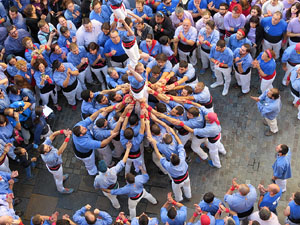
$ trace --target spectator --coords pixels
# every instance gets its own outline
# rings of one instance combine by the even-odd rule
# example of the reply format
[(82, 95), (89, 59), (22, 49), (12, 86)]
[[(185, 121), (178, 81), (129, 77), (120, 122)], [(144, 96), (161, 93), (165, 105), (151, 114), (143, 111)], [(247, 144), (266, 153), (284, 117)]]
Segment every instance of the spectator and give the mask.
[(72, 0), (69, 0), (65, 2), (66, 9), (64, 13), (64, 18), (65, 16), (66, 20), (70, 20), (71, 21), (75, 24), (76, 28), (79, 28), (81, 24), (81, 22), (82, 16), (80, 7), (76, 4), (74, 4)]
[(7, 55), (12, 54), (22, 56), (24, 56), (24, 51), (25, 49), (23, 45), (22, 46), (22, 41), (24, 37), (30, 37), (30, 35), (26, 30), (22, 29), (18, 29), (13, 25), (11, 25), (7, 27), (7, 30), (8, 36), (5, 41), (4, 44), (6, 52)]
[(8, 17), (12, 25), (15, 25), (17, 29), (22, 29), (27, 30), (26, 21), (23, 17), (21, 13), (18, 12), (18, 8), (15, 6), (11, 6), (13, 7), (10, 7), (9, 11), (9, 15)]
[(95, 20), (91, 20), (88, 18), (83, 18), (82, 23), (82, 24), (78, 29), (76, 33), (77, 43), (78, 46), (83, 46), (87, 47), (90, 42), (95, 42), (97, 43), (99, 35), (100, 35), (101, 31), (101, 25), (102, 25), (99, 21)]

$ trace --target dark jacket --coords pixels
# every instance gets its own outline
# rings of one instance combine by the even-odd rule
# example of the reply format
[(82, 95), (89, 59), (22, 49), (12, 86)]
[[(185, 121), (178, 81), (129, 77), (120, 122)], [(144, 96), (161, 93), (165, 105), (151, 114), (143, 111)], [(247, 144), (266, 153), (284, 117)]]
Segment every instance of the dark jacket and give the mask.
[[(255, 43), (257, 46), (258, 49), (261, 46), (263, 38), (264, 31), (262, 26), (259, 23), (256, 28), (256, 39)], [(250, 28), (250, 22), (247, 22), (245, 25), (245, 30), (246, 36), (248, 35)]]
[[(153, 29), (154, 34), (154, 38), (155, 40), (159, 40), (160, 38), (161, 37), (166, 35), (167, 36), (171, 39), (173, 38), (175, 31), (172, 25), (172, 22), (170, 18), (169, 17), (165, 17), (164, 21), (160, 24), (157, 24), (155, 20), (155, 16), (150, 20), (149, 24)], [(162, 32), (161, 30), (155, 31), (155, 25), (158, 25), (160, 29), (161, 27), (163, 30)]]

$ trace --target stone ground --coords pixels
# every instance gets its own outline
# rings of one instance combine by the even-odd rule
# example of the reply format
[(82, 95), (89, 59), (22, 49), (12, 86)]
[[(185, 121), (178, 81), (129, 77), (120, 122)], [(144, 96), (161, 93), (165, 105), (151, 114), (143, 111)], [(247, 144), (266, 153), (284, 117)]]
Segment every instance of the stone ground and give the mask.
[[(289, 89), (280, 85), (283, 74), (280, 64), (277, 68), (278, 74), (273, 86), (282, 88), (281, 95), (283, 106), (278, 119), (279, 132), (274, 136), (268, 137), (264, 136), (265, 127), (254, 101), (250, 99), (249, 95), (241, 98), (237, 97), (239, 90), (231, 87), (229, 93), (225, 98), (221, 95), (222, 87), (211, 90), (214, 100), (214, 107), (219, 116), (222, 127), (222, 141), (227, 151), (227, 156), (221, 156), (222, 169), (210, 168), (206, 162), (196, 163), (194, 153), (190, 154), (193, 159), (189, 166), (193, 198), (191, 202), (183, 202), (188, 208), (188, 219), (192, 214), (194, 209), (193, 205), (201, 200), (205, 192), (213, 191), (217, 197), (223, 199), (224, 194), (230, 186), (232, 178), (236, 177), (239, 183), (251, 182), (256, 188), (260, 182), (266, 186), (271, 182), (272, 170), (272, 165), (275, 159), (275, 146), (281, 143), (285, 143), (291, 148), (293, 156), (292, 161), (293, 177), (288, 182), (287, 192), (283, 194), (278, 207), (279, 217), (282, 224), (284, 220), (283, 210), (287, 204), (292, 193), (299, 190), (300, 184), (300, 173), (295, 172), (300, 170), (300, 164), (296, 161), (300, 156), (299, 149), (299, 123), (296, 110), (292, 105), (292, 99)], [(116, 218), (119, 212), (112, 207), (108, 199), (100, 192), (93, 189), (93, 178), (88, 175), (83, 164), (74, 157), (71, 142), (63, 155), (63, 164), (64, 172), (71, 174), (64, 186), (75, 188), (74, 194), (68, 195), (61, 195), (56, 190), (54, 181), (51, 174), (47, 171), (45, 165), (40, 162), (38, 168), (34, 170), (35, 179), (29, 181), (25, 181), (25, 173), (20, 171), (20, 182), (15, 184), (14, 190), (15, 196), (23, 199), (22, 203), (15, 207), (16, 210), (21, 210), (25, 213), (22, 217), (24, 224), (29, 224), (30, 217), (37, 213), (48, 215), (57, 210), (61, 215), (66, 213), (71, 215), (83, 206), (87, 204), (106, 211)], [(166, 200), (167, 192), (171, 191), (171, 186), (167, 177), (159, 175), (157, 167), (152, 163), (150, 153), (145, 153), (146, 163), (150, 179), (145, 188), (153, 194), (160, 203), (155, 207), (143, 199), (137, 207), (137, 216), (144, 211), (151, 216), (159, 217), (160, 208)], [(55, 124), (55, 130), (66, 128), (72, 128), (74, 124), (80, 120), (80, 104), (75, 113), (67, 105), (64, 96), (60, 95), (59, 101), (63, 107), (63, 111), (56, 113), (57, 117)], [(257, 72), (253, 69), (251, 85), (251, 95), (258, 96), (259, 81)], [(205, 75), (199, 75), (199, 80), (209, 85), (214, 81), (208, 71)], [(128, 214), (127, 197), (119, 196), (122, 211)], [(54, 146), (60, 146), (64, 138), (58, 136)], [(125, 183), (123, 171), (118, 179), (122, 187)], [(98, 88), (94, 85), (93, 89)]]

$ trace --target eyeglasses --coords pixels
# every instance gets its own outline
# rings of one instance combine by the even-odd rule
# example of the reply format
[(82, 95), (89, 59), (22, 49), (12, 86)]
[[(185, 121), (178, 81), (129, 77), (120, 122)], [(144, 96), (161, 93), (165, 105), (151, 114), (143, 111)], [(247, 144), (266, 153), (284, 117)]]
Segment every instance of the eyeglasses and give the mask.
[(11, 31), (10, 34), (11, 35), (15, 35), (17, 32), (17, 30), (13, 30), (15, 31)]

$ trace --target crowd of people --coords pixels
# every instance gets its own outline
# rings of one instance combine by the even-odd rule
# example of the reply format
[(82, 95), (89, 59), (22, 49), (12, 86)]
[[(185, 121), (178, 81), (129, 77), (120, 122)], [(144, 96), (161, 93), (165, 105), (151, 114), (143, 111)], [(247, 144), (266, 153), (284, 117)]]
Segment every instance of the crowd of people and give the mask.
[[(186, 153), (186, 143), (191, 140), (191, 149), (196, 154), (196, 163), (207, 163), (214, 168), (222, 168), (219, 153), (226, 155), (225, 147), (221, 142), (221, 125), (213, 106), (213, 99), (208, 88), (223, 86), (222, 96), (228, 95), (230, 88), (240, 88), (239, 98), (250, 97), (255, 101), (267, 127), (266, 136), (276, 135), (278, 131), (277, 117), (281, 109), (280, 91), (272, 85), (277, 74), (276, 67), (285, 71), (282, 86), (290, 86), (294, 105), (300, 117), (300, 3), (296, 0), (239, 0), (191, 0), (184, 2), (177, 0), (123, 0), (1, 0), (0, 5), (0, 224), (22, 224), (22, 212), (13, 209), (21, 201), (13, 195), (13, 186), (17, 184), (18, 171), (11, 171), (9, 163), (15, 161), (24, 169), (27, 181), (34, 178), (32, 170), (40, 160), (54, 177), (57, 191), (62, 194), (72, 194), (75, 189), (64, 187), (64, 182), (70, 176), (64, 173), (62, 156), (70, 141), (76, 158), (83, 162), (89, 175), (94, 177), (94, 188), (103, 192), (116, 210), (121, 208), (117, 195), (128, 195), (128, 217), (122, 211), (114, 221), (108, 213), (86, 204), (71, 217), (54, 212), (51, 216), (36, 214), (31, 219), (31, 224), (37, 225), (53, 223), (60, 224), (129, 224), (152, 225), (161, 223), (170, 225), (197, 224), (202, 225), (279, 224), (276, 209), (281, 196), (286, 191), (287, 179), (292, 178), (291, 165), (291, 150), (286, 144), (279, 144), (276, 148), (277, 158), (273, 165), (272, 183), (266, 188), (260, 184), (257, 188), (250, 184), (238, 184), (235, 178), (221, 201), (211, 192), (205, 193), (202, 200), (195, 205), (195, 210), (191, 218), (187, 218), (187, 207), (180, 203), (184, 200), (193, 201), (188, 170), (191, 159)], [(147, 192), (143, 187), (150, 179), (144, 159), (144, 149), (152, 150), (152, 160), (159, 169), (159, 174), (171, 180), (172, 189), (161, 209), (160, 218), (150, 218), (146, 213), (136, 216), (136, 207), (143, 197), (154, 205), (158, 204), (154, 193)], [(81, 101), (81, 120), (72, 127), (60, 130), (54, 127), (55, 117), (62, 109), (58, 97), (60, 91), (74, 112)], [(296, 189), (283, 213), (286, 217), (285, 224), (300, 224), (300, 193)], [(249, 96), (251, 77), (260, 76), (259, 97)], [(118, 174), (125, 169), (126, 186), (119, 187)], [(206, 85), (201, 78), (209, 70), (214, 82)], [(59, 145), (53, 140), (60, 135), (65, 136), (64, 142)], [(98, 88), (96, 92), (91, 91), (90, 84)], [(258, 211), (253, 211), (257, 200)], [(231, 86), (233, 74), (236, 81)]]

